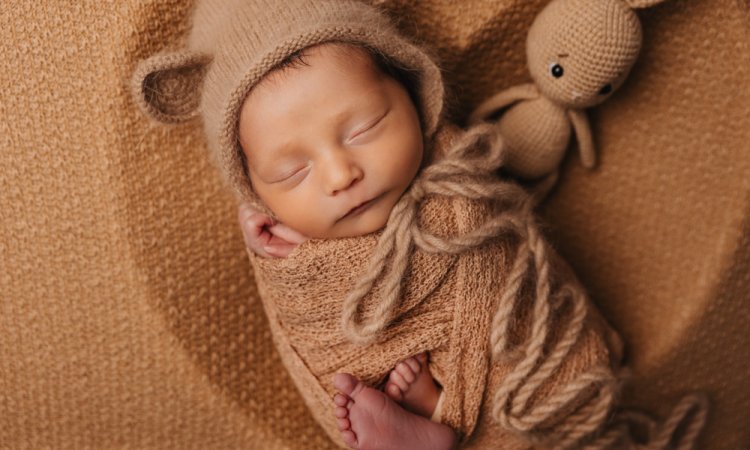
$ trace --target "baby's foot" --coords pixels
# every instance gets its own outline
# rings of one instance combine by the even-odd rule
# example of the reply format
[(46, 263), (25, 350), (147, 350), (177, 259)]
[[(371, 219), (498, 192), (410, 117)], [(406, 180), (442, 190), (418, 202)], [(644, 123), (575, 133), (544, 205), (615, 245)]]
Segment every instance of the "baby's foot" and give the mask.
[(426, 353), (422, 353), (399, 363), (391, 372), (384, 390), (388, 396), (409, 410), (429, 419), (432, 415), (439, 399), (440, 391), (430, 373)]
[(338, 421), (338, 427), (344, 442), (353, 449), (370, 450), (384, 449), (445, 450), (454, 448), (456, 441), (456, 435), (450, 427), (409, 412), (405, 410), (393, 401), (381, 391), (368, 387), (351, 375), (347, 374), (335, 374), (334, 385), (339, 392), (334, 397), (334, 413)]

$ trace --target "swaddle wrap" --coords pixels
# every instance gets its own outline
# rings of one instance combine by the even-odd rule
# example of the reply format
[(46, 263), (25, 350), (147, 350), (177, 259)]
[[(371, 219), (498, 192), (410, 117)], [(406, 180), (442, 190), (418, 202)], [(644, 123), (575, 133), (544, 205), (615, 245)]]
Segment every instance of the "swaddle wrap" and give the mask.
[[(476, 232), (493, 218), (501, 218), (488, 238), (478, 239), (479, 244), (461, 251), (434, 251), (421, 244), (410, 250), (397, 304), (374, 334), (352, 338), (345, 307), (391, 231), (398, 228), (399, 202), (385, 231), (353, 238), (306, 241), (285, 259), (264, 259), (250, 254), (258, 287), (280, 355), (315, 418), (335, 441), (342, 445), (332, 412), (333, 374), (348, 371), (369, 385), (378, 386), (401, 359), (426, 350), (430, 353), (431, 373), (444, 390), (440, 420), (456, 430), (463, 442), (469, 442), (482, 414), (494, 416), (493, 434), (508, 448), (527, 448), (530, 440), (549, 438), (560, 444), (577, 442), (601, 426), (612, 404), (615, 384), (608, 341), (613, 335), (601, 318), (591, 310), (571, 272), (548, 249), (537, 233), (532, 239), (546, 250), (540, 255), (531, 251), (526, 227), (535, 228), (523, 211), (528, 200), (515, 185), (494, 181), (495, 193), (506, 197), (482, 201), (464, 196), (430, 195), (420, 201), (415, 220), (423, 235), (451, 241)], [(501, 141), (488, 126), (462, 133), (448, 126), (441, 130), (433, 146), (436, 163), (449, 161), (449, 165), (460, 165), (462, 161), (485, 162), (487, 179), (500, 161)], [(390, 289), (382, 275), (357, 304), (357, 320), (361, 325), (378, 321), (382, 304)], [(545, 297), (546, 318), (539, 319), (539, 290), (535, 279), (542, 277), (549, 281)], [(431, 174), (429, 165), (416, 179), (424, 181)], [(394, 237), (395, 249), (411, 247)], [(449, 182), (475, 178), (464, 173)], [(537, 259), (528, 269), (521, 262)]]

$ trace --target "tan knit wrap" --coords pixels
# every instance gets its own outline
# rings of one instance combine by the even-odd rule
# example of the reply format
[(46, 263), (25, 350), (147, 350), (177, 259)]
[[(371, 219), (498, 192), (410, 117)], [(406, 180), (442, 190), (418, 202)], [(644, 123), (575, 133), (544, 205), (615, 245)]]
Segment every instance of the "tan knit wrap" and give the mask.
[(417, 80), (416, 94), (425, 137), (429, 138), (435, 131), (443, 106), (443, 86), (439, 69), (426, 53), (402, 37), (385, 17), (377, 9), (356, 1), (344, 0), (321, 0), (312, 2), (305, 0), (276, 1), (266, 0), (199, 0), (194, 11), (192, 27), (185, 49), (175, 52), (160, 53), (142, 62), (134, 72), (132, 89), (141, 109), (157, 120), (165, 122), (180, 122), (198, 115), (202, 117), (210, 150), (229, 183), (240, 197), (255, 199), (243, 163), (238, 137), (238, 119), (242, 103), (253, 86), (270, 70), (295, 51), (321, 43), (335, 41), (364, 46), (381, 53), (400, 67), (414, 73)]

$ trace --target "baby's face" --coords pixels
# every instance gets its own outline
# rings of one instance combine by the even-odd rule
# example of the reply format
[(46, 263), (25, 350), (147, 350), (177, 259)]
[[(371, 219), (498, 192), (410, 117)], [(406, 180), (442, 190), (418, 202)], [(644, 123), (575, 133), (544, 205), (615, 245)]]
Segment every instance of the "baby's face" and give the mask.
[(409, 185), (419, 169), (423, 154), (423, 140), (418, 114), (405, 88), (398, 82), (382, 73), (364, 50), (342, 51), (340, 44), (325, 44), (305, 50), (304, 64), (271, 74), (259, 83), (245, 100), (240, 115), (239, 134), (253, 188), (260, 198), (282, 223), (313, 239), (357, 236), (377, 231), (385, 225), (393, 207)]

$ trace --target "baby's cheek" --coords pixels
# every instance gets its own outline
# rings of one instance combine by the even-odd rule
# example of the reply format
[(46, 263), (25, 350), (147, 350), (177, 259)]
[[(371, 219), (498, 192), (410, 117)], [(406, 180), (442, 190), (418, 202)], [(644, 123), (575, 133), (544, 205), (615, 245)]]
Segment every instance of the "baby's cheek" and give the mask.
[(332, 217), (332, 212), (330, 207), (323, 204), (319, 199), (306, 195), (297, 194), (288, 196), (276, 213), (281, 222), (304, 235), (311, 238), (325, 238), (330, 232), (330, 228), (336, 219)]

